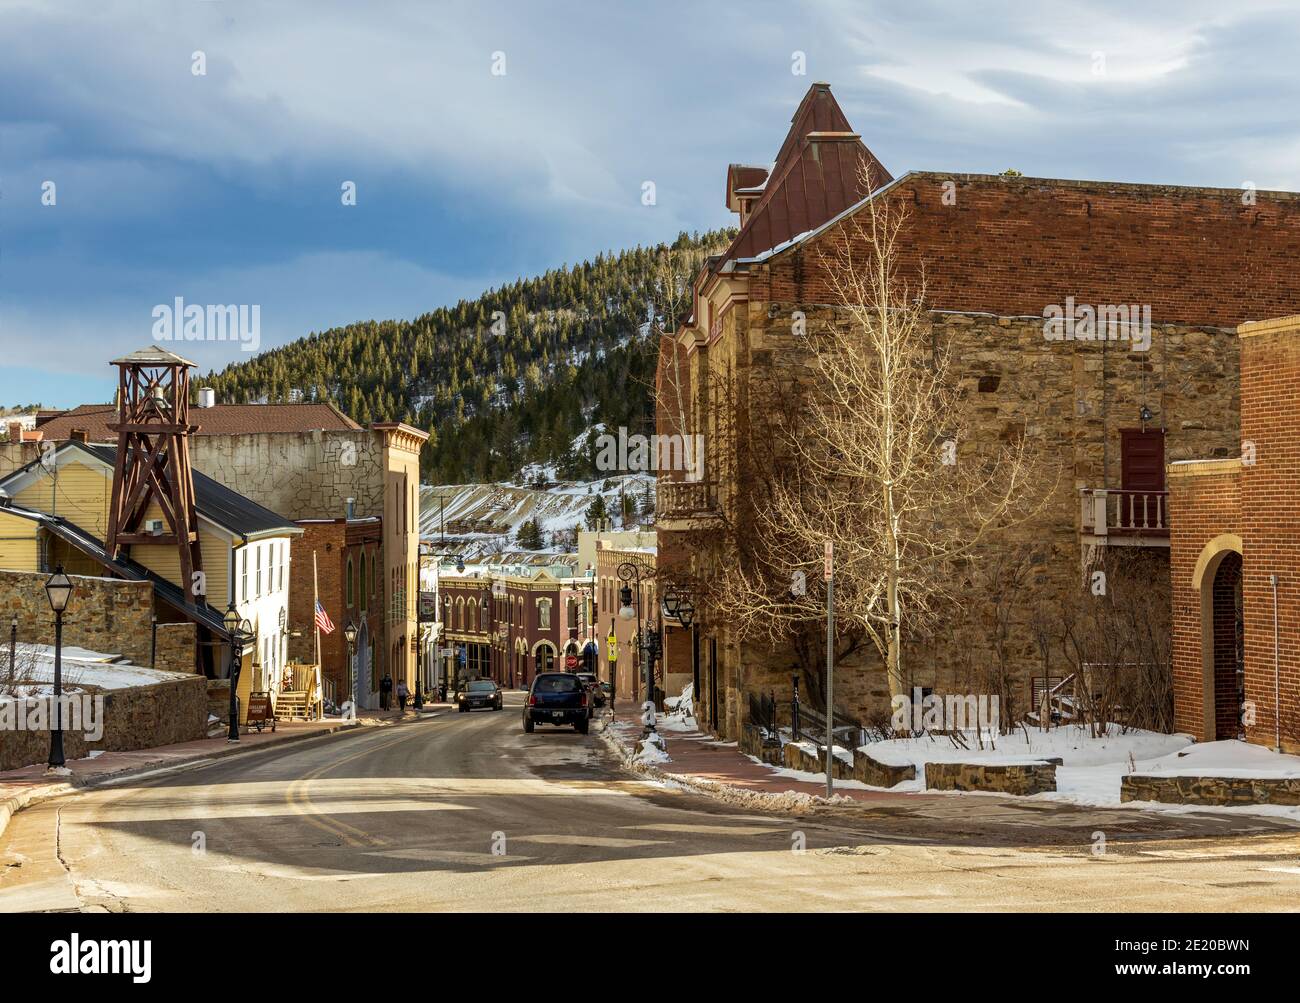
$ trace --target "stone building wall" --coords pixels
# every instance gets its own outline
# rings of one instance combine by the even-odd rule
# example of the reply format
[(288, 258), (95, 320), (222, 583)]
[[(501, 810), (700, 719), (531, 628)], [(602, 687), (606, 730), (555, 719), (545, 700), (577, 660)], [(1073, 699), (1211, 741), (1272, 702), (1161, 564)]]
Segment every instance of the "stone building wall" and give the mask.
[(384, 516), (384, 479), (383, 437), (370, 430), (338, 431), (313, 430), (306, 432), (272, 433), (226, 436), (194, 436), (191, 441), (191, 455), (194, 468), (263, 506), (291, 520), (345, 517), (347, 497), (355, 498), (355, 516)]
[[(987, 638), (1000, 600), (1008, 604), (1007, 668), (1016, 685), (1014, 714), (1028, 709), (1031, 676), (1042, 674), (1041, 657), (1030, 626), (1034, 606), (1043, 600), (1067, 600), (1081, 584), (1081, 489), (1120, 486), (1120, 430), (1139, 427), (1142, 404), (1153, 413), (1147, 428), (1165, 428), (1166, 462), (1201, 457), (1226, 457), (1238, 454), (1238, 345), (1234, 332), (1203, 326), (1154, 325), (1149, 351), (1129, 351), (1128, 344), (1047, 341), (1042, 318), (936, 312), (932, 316), (937, 344), (950, 349), (953, 375), (963, 387), (973, 443), (959, 445), (959, 459), (1023, 433), (1034, 446), (1048, 474), (1041, 481), (1047, 504), (1034, 519), (991, 542), (975, 565), (992, 576), (998, 568), (997, 555), (1020, 554), (1029, 567), (1021, 588), (1004, 588), (993, 578), (971, 581), (965, 607), (948, 619), (941, 637), (905, 640), (903, 668), (912, 684), (967, 693), (990, 656)], [(727, 314), (745, 313), (742, 322), (707, 347), (707, 366), (730, 374), (751, 416), (765, 412), (778, 386), (813, 378), (812, 358), (792, 327), (793, 310), (802, 309), (809, 327), (842, 321), (839, 312), (824, 305), (750, 302)], [(782, 700), (799, 663), (791, 651), (741, 643), (716, 622), (704, 628), (718, 643), (721, 684), (719, 723), (727, 736), (739, 735), (748, 692), (775, 689)], [(874, 649), (864, 649), (837, 666), (836, 691), (839, 708), (863, 720), (878, 719), (888, 706), (888, 687)], [(747, 475), (721, 470), (721, 504), (733, 505)], [(1167, 590), (1167, 549), (1150, 550)], [(725, 444), (707, 443), (706, 459), (726, 458)], [(661, 528), (666, 549), (675, 544)], [(734, 434), (750, 434), (738, 421)]]
[[(154, 607), (153, 587), (150, 583), (71, 575), (74, 589), (63, 619), (63, 644), (105, 653), (120, 654), (136, 665), (149, 666), (151, 650), (151, 618)], [(6, 645), (12, 618), (17, 617), (19, 642), (52, 645), (54, 641), (54, 619), (44, 587), (48, 576), (38, 573), (0, 571), (0, 620)], [(191, 634), (188, 661), (181, 659), (170, 665), (159, 664), (158, 668), (170, 668), (184, 662), (187, 666), (176, 671), (193, 672), (194, 660)]]
[[(93, 686), (78, 684), (77, 689), (92, 695), (99, 694), (104, 698), (102, 738), (90, 743), (82, 731), (64, 729), (64, 752), (66, 760), (83, 759), (91, 750), (128, 751), (197, 740), (206, 736), (208, 709), (207, 681), (198, 676), (121, 690), (102, 691)], [(0, 745), (0, 771), (47, 761), (50, 744), (50, 731), (46, 730), (5, 730)]]

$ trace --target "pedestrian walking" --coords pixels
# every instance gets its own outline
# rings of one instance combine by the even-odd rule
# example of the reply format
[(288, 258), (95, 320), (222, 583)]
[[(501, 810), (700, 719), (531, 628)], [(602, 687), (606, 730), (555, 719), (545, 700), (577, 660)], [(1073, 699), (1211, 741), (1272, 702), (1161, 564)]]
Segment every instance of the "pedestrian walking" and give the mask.
[(409, 689), (405, 680), (398, 681), (396, 689), (399, 707), (404, 713), (406, 707), (407, 701), (409, 697)]
[(391, 708), (391, 700), (393, 688), (393, 681), (390, 674), (386, 672), (380, 684), (381, 709), (386, 711)]

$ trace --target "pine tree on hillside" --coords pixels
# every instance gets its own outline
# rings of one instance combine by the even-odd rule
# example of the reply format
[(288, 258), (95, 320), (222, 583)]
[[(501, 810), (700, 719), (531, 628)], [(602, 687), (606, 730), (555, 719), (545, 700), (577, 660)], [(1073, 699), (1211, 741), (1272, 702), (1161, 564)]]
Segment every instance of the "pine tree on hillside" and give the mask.
[[(474, 300), (440, 308), (411, 320), (364, 321), (314, 334), (205, 377), (220, 401), (287, 400), (291, 389), (302, 389), (304, 399), (332, 402), (358, 423), (401, 418), (438, 435), (422, 453), (422, 476), (440, 483), (508, 479), (526, 462), (557, 465), (568, 479), (595, 477), (593, 451), (573, 448), (573, 438), (595, 423), (647, 432), (654, 419), (650, 400), (658, 349), (654, 323), (643, 335), (647, 314), (660, 312), (665, 272), (688, 283), (707, 255), (723, 248), (735, 231), (679, 235), (671, 246), (639, 247), (506, 284)], [(505, 315), (504, 330), (493, 331), (494, 315)]]

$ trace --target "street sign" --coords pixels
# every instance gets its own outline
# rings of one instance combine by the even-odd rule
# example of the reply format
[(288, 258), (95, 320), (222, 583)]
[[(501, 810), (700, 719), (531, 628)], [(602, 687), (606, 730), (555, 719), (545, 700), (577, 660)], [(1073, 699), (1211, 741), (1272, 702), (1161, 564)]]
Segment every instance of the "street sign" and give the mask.
[(616, 662), (618, 658), (618, 643), (615, 635), (612, 631), (607, 637), (608, 651), (608, 660), (611, 662)]
[(576, 655), (571, 654), (565, 657), (565, 666), (569, 669), (573, 669), (577, 667), (578, 663), (578, 659)]
[(833, 574), (833, 543), (826, 540), (824, 552), (824, 580), (828, 582), (832, 580)]

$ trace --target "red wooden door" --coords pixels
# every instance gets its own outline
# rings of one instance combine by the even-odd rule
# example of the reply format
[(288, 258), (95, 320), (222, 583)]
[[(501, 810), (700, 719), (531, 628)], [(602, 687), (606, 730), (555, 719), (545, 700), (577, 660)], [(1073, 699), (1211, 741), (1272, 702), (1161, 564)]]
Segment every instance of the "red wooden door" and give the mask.
[(1126, 493), (1122, 499), (1121, 512), (1122, 525), (1126, 528), (1167, 528), (1164, 493), (1165, 487), (1164, 430), (1122, 429), (1121, 434), (1121, 488)]

